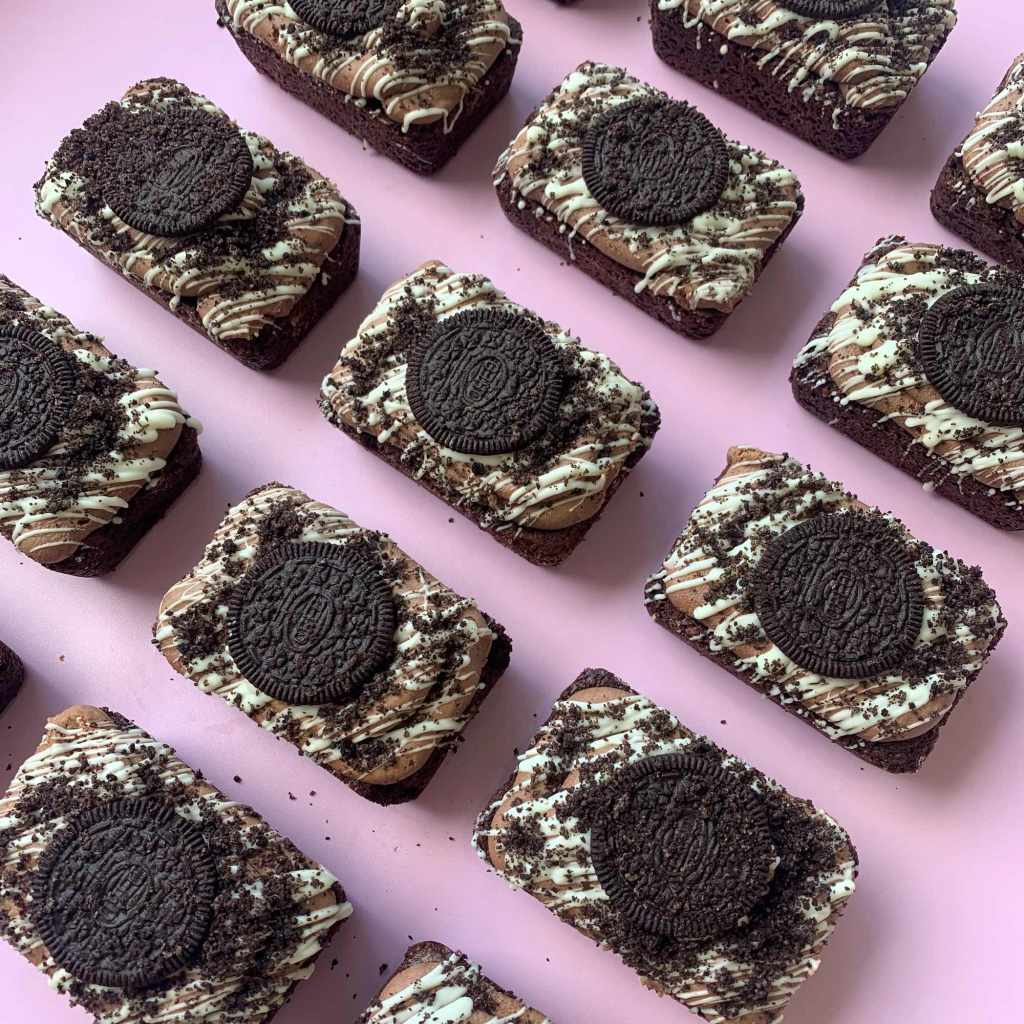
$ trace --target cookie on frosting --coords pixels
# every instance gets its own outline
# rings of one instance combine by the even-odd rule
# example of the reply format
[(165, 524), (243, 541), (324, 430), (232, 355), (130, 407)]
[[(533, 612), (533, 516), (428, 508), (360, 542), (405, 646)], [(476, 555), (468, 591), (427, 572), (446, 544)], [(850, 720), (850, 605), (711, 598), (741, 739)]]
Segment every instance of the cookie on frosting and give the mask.
[(111, 102), (66, 137), (35, 186), (37, 213), (196, 331), (250, 367), (266, 370), (282, 363), (353, 279), (359, 262), (360, 220), (334, 184), (293, 155), (279, 150), (262, 135), (241, 129), (207, 98), (168, 78), (156, 78), (136, 83), (119, 102)]
[(727, 138), (689, 103), (674, 100), (615, 66), (585, 61), (543, 101), (499, 159), (493, 177), (499, 200), (508, 220), (573, 264), (676, 332), (702, 338), (718, 330), (751, 289), (764, 268), (798, 221), (805, 201), (798, 181), (791, 171), (754, 148)]
[(482, 275), (458, 273), (434, 260), (389, 287), (322, 383), (321, 409), (329, 422), (448, 503), (503, 544), (536, 564), (555, 565), (570, 555), (650, 445), (660, 423), (658, 410), (644, 386), (629, 379), (606, 356), (586, 348), (569, 332), (509, 299)]
[(159, 380), (154, 370), (136, 368), (112, 354), (98, 337), (77, 328), (71, 321), (0, 274), (0, 532), (21, 554), (50, 569), (77, 576), (98, 576), (111, 572), (197, 475), (202, 461), (198, 443), (199, 424), (188, 416), (175, 394)]
[(361, 527), (343, 513), (292, 488), (274, 482), (256, 490), (228, 512), (196, 567), (164, 595), (154, 629), (154, 643), (172, 666), (205, 693), (219, 697), (338, 777), (363, 797), (384, 805), (411, 800), (422, 792), (508, 664), (511, 644), (503, 628), (409, 557), (385, 534)]
[(420, 174), (433, 174), (449, 160), (509, 90), (522, 41), (522, 25), (505, 10), (503, 0), (291, 0), (215, 0), (220, 24), (225, 26), (244, 55), (257, 70), (326, 117), (393, 160)]
[(171, 750), (115, 711), (75, 705), (48, 721), (37, 751), (19, 768), (0, 804), (0, 931), (10, 945), (47, 975), (51, 986), (88, 1012), (98, 1024), (187, 1020), (193, 1024), (268, 1024), (299, 983), (310, 976), (319, 953), (353, 910), (335, 876), (300, 852), (250, 808), (228, 799)]
[(837, 299), (796, 358), (790, 379), (796, 399), (809, 411), (941, 495), (1001, 529), (1024, 530), (1024, 275), (992, 266), (972, 252), (892, 236), (881, 240), (867, 253), (850, 285)]
[(473, 841), (480, 857), (514, 888), (522, 889), (603, 948), (616, 952), (647, 986), (698, 1013), (709, 1024), (766, 1024), (779, 1020), (795, 990), (817, 970), (823, 950), (855, 886), (858, 857), (845, 830), (808, 801), (792, 796), (773, 780), (680, 723), (678, 719), (603, 669), (586, 669), (558, 699), (546, 723), (518, 757), (514, 772), (478, 819)]
[(0, 713), (14, 700), (21, 686), (24, 678), (24, 667), (20, 659), (7, 645), (0, 641)]
[(842, 159), (852, 159), (864, 153), (893, 118), (940, 51), (957, 21), (956, 0), (650, 0), (654, 49), (664, 62), (810, 143)]
[(913, 537), (896, 518), (864, 504), (838, 484), (789, 457), (749, 447), (730, 448), (725, 469), (695, 509), (661, 567), (646, 583), (646, 605), (654, 620), (720, 666), (862, 759), (891, 772), (916, 772), (931, 751), (950, 712), (990, 658), (1007, 625), (994, 595), (977, 570)]
[(949, 158), (932, 192), (931, 208), (939, 222), (965, 239), (982, 252), (1024, 274), (1024, 56), (1023, 52), (1015, 58), (991, 100), (977, 115), (969, 134)]

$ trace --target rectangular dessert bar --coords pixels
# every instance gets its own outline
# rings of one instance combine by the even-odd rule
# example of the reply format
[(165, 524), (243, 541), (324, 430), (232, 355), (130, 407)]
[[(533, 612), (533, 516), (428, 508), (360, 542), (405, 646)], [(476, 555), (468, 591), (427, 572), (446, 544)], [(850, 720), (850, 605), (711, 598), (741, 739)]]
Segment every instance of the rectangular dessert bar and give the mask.
[(660, 423), (658, 409), (643, 386), (628, 379), (608, 357), (589, 349), (567, 331), (509, 299), (482, 275), (458, 273), (432, 260), (389, 287), (323, 382), (321, 408), (329, 422), (449, 504), (507, 547), (538, 565), (556, 565), (571, 555), (629, 473), (647, 451)]
[(385, 3), (348, 5), (299, 0), (290, 4), (271, 0), (215, 0), (220, 23), (225, 26), (244, 55), (257, 70), (356, 137), (416, 173), (432, 175), (450, 159), (509, 90), (522, 42), (522, 26), (506, 11), (501, 0), (419, 0), (414, 4)]
[(527, 1006), (514, 994), (498, 986), (484, 975), (480, 966), (470, 961), (465, 955), (437, 942), (420, 942), (409, 947), (401, 964), (384, 985), (377, 997), (358, 1019), (357, 1024), (455, 1024), (462, 1021), (478, 1024), (550, 1024), (549, 1019), (538, 1011)]
[(789, 170), (754, 148), (727, 138), (694, 108), (671, 98), (614, 66), (586, 61), (564, 79), (531, 115), (494, 167), (494, 183), (502, 209), (511, 222), (608, 288), (676, 332), (701, 339), (720, 329), (748, 292), (801, 216), (804, 200), (798, 180)]
[(24, 666), (20, 659), (7, 645), (0, 641), (0, 714), (12, 702), (20, 689), (24, 678)]
[(853, 280), (828, 311), (796, 358), (790, 378), (795, 398), (808, 411), (940, 494), (1002, 530), (1024, 530), (1024, 332), (1024, 276), (991, 265), (971, 252), (892, 236), (879, 241), (865, 256)]
[(939, 53), (957, 21), (954, 0), (707, 0), (650, 0), (654, 50), (663, 61), (747, 109), (836, 157), (851, 159), (863, 154), (891, 121)]
[(1024, 274), (1024, 92), (1024, 57), (1023, 53), (1016, 57), (989, 103), (977, 115), (970, 132), (945, 165), (931, 196), (931, 208), (939, 222), (965, 239), (982, 252)]
[(0, 388), (0, 534), (15, 545), (19, 553), (52, 570), (78, 576), (98, 576), (111, 572), (200, 472), (199, 424), (185, 413), (176, 395), (149, 369), (138, 369), (112, 354), (98, 337), (76, 327), (71, 321), (0, 274), (0, 360), (7, 379)]
[(950, 712), (981, 671), (1007, 627), (994, 593), (975, 569), (913, 537), (896, 518), (864, 504), (842, 486), (791, 458), (750, 447), (734, 447), (728, 451), (726, 467), (694, 511), (659, 570), (647, 581), (646, 602), (651, 618), (721, 667), (860, 758), (890, 772), (916, 772), (931, 751)]
[(196, 567), (164, 595), (154, 629), (154, 642), (173, 668), (206, 693), (219, 697), (341, 779), (358, 794), (381, 805), (412, 800), (422, 792), (509, 663), (511, 644), (503, 628), (405, 554), (386, 534), (360, 527), (343, 513), (292, 488), (274, 482), (256, 490), (228, 512)]
[(114, 711), (77, 705), (49, 720), (37, 751), (21, 766), (0, 802), (0, 927), (5, 941), (48, 976), (50, 985), (103, 1024), (181, 1020), (196, 1024), (268, 1024), (301, 981), (311, 976), (318, 956), (352, 908), (336, 878), (297, 849), (250, 808), (227, 798), (166, 746)]
[(360, 220), (334, 184), (293, 155), (279, 150), (262, 135), (241, 129), (207, 98), (168, 78), (156, 78), (136, 83), (119, 102), (111, 102), (65, 138), (35, 186), (36, 212), (180, 320), (249, 367), (263, 370), (280, 365), (355, 277), (359, 261)]
[(858, 856), (845, 830), (809, 801), (794, 797), (773, 780), (680, 723), (678, 719), (603, 669), (587, 669), (559, 696), (549, 718), (519, 757), (513, 774), (479, 817), (474, 839), (480, 857), (514, 888), (522, 889), (603, 948), (616, 952), (655, 993), (674, 999), (712, 1024), (777, 1023), (794, 992), (817, 970), (823, 950), (855, 886)]

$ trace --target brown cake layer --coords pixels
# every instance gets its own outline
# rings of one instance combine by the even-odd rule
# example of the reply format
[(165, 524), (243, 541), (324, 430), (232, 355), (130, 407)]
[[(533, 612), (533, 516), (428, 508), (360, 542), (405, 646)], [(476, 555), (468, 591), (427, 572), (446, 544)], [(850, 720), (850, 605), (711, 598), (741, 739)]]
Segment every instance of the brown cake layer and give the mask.
[(416, 173), (427, 175), (435, 174), (456, 152), (508, 92), (515, 70), (522, 41), (522, 25), (510, 17), (510, 40), (486, 75), (466, 94), (461, 113), (451, 131), (445, 133), (440, 122), (431, 125), (413, 126), (403, 133), (402, 126), (388, 119), (372, 106), (357, 106), (345, 94), (283, 60), (274, 49), (249, 33), (232, 31), (227, 8), (223, 0), (216, 0), (222, 25), (228, 28), (239, 48), (253, 66), (281, 87), (350, 133), (361, 139), (386, 156)]
[(0, 714), (12, 702), (20, 689), (24, 678), (24, 667), (19, 657), (0, 640)]

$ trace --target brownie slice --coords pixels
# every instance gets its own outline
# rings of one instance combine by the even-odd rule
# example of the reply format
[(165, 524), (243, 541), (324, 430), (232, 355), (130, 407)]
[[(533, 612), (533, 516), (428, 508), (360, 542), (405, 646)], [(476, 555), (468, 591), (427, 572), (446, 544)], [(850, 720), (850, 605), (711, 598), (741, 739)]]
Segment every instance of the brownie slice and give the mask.
[(20, 659), (7, 645), (0, 641), (0, 714), (12, 702), (20, 689), (24, 678), (24, 666)]
[(439, 942), (417, 942), (407, 950), (401, 964), (384, 985), (376, 998), (358, 1019), (357, 1024), (395, 1024), (399, 1021), (431, 1023), (485, 1021), (491, 1024), (514, 1021), (518, 1024), (551, 1024), (547, 1017), (526, 1005), (514, 994), (498, 986), (483, 974), (482, 968), (468, 959), (463, 953), (454, 951)]
[(758, 150), (727, 138), (690, 104), (678, 102), (615, 66), (585, 61), (541, 103), (499, 159), (493, 177), (500, 205), (510, 221), (578, 268), (677, 333), (703, 339), (720, 329), (748, 292), (803, 213), (804, 198), (795, 175)]
[(931, 196), (931, 208), (939, 222), (965, 239), (982, 252), (1024, 274), (1024, 54), (1019, 54), (1014, 60), (989, 103), (977, 116), (971, 131), (946, 163)]
[(697, 651), (858, 757), (890, 772), (917, 772), (933, 747), (950, 712), (982, 670), (1007, 627), (997, 600), (978, 570), (912, 536), (896, 518), (864, 504), (842, 486), (791, 458), (750, 447), (730, 448), (726, 467), (694, 511), (659, 570), (648, 581), (644, 600), (653, 619)]
[(271, 483), (252, 492), (226, 515), (197, 566), (164, 595), (154, 629), (154, 642), (173, 668), (206, 693), (221, 698), (331, 772), (361, 796), (381, 805), (413, 800), (423, 791), (509, 663), (511, 644), (503, 628), (405, 554), (387, 535), (361, 527), (341, 512), (281, 484)]
[(879, 241), (866, 255), (854, 279), (821, 321), (795, 361), (790, 379), (796, 399), (810, 412), (938, 493), (1002, 530), (1024, 530), (1024, 483), (1019, 468), (1024, 455), (1024, 342), (1024, 276), (991, 265), (971, 252), (892, 236)]
[(0, 532), (21, 554), (51, 570), (77, 576), (99, 576), (111, 572), (197, 475), (202, 464), (198, 438), (200, 427), (181, 406), (175, 393), (160, 381), (154, 370), (136, 368), (111, 353), (99, 338), (76, 327), (71, 321), (0, 274), (0, 361), (11, 378), (12, 387), (0, 389)]
[(333, 184), (294, 155), (280, 151), (264, 136), (241, 129), (207, 98), (168, 78), (155, 78), (133, 85), (119, 102), (111, 102), (66, 137), (35, 186), (37, 213), (178, 318), (247, 366), (263, 370), (280, 365), (354, 278), (358, 268), (360, 233), (359, 217)]
[(651, 24), (655, 51), (666, 63), (769, 121), (837, 157), (851, 159), (863, 154), (890, 122), (941, 50), (957, 19), (954, 0), (772, 0), (729, 0), (711, 5), (690, 0), (651, 0)]
[(536, 564), (555, 565), (566, 559), (583, 539), (630, 471), (647, 451), (660, 423), (658, 410), (645, 388), (629, 379), (606, 356), (586, 348), (568, 332), (509, 299), (482, 275), (458, 273), (432, 260), (388, 288), (322, 384), (321, 409), (329, 422), (446, 502), (507, 547)]
[(267, 0), (215, 0), (220, 24), (227, 28), (241, 51), (258, 71), (350, 133), (412, 171), (427, 175), (437, 172), (458, 150), (509, 90), (522, 42), (522, 26), (505, 11), (501, 0), (464, 0), (450, 5), (430, 0), (416, 5), (376, 4), (355, 15), (312, 1), (289, 5)]
[(128, 1021), (187, 1020), (195, 1024), (268, 1024), (301, 981), (310, 976), (320, 953), (352, 908), (336, 878), (297, 849), (250, 808), (228, 799), (166, 746), (114, 711), (77, 705), (49, 720), (36, 753), (19, 769), (0, 803), (0, 854), (6, 867), (0, 880), (0, 927), (7, 942), (48, 976), (50, 984), (101, 1024)]
[(647, 987), (684, 1005), (714, 1024), (748, 1024), (778, 1020), (799, 985), (816, 971), (823, 950), (855, 886), (858, 856), (845, 830), (810, 802), (793, 796), (773, 780), (680, 723), (671, 712), (656, 705), (604, 669), (587, 669), (560, 695), (548, 719), (518, 758), (514, 771), (477, 820), (474, 843), (481, 858), (513, 887), (525, 891), (597, 944), (618, 954)]

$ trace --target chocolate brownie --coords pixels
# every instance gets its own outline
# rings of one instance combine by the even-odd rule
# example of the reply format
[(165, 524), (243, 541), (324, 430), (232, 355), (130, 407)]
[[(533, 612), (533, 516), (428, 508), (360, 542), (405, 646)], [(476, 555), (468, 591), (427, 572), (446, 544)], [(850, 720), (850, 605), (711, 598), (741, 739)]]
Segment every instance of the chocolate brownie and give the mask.
[(915, 772), (931, 751), (950, 712), (983, 668), (1007, 627), (994, 593), (974, 568), (912, 536), (896, 518), (864, 504), (841, 486), (789, 457), (747, 446), (729, 449), (726, 468), (696, 508), (659, 570), (648, 581), (644, 599), (653, 619), (702, 654), (863, 760), (891, 772)]
[(795, 398), (813, 414), (937, 492), (1002, 530), (1024, 530), (1024, 481), (1019, 470), (1024, 447), (1024, 276), (991, 265), (971, 252), (932, 244), (914, 244), (897, 235), (880, 240), (867, 254), (846, 291), (834, 303), (796, 358), (791, 378)]
[(357, 215), (331, 182), (257, 133), (241, 130), (213, 102), (168, 78), (155, 78), (135, 84), (119, 102), (111, 102), (66, 137), (36, 185), (36, 212), (199, 333), (252, 369), (269, 369), (282, 363), (352, 280), (358, 268), (360, 225)]
[(70, 320), (0, 275), (0, 532), (25, 556), (51, 570), (78, 576), (98, 576), (111, 572), (197, 475), (202, 461), (198, 443), (199, 424), (187, 415), (175, 394), (160, 381), (153, 369), (138, 369), (112, 354), (98, 337), (77, 328)]
[(493, 177), (500, 204), (510, 221), (595, 279), (676, 332), (702, 339), (718, 330), (743, 299), (802, 214), (804, 199), (795, 175), (757, 150), (727, 138), (693, 107), (675, 100), (614, 66), (585, 61), (542, 102), (498, 161)]
[(1016, 57), (987, 106), (977, 115), (971, 131), (946, 163), (931, 196), (932, 211), (940, 223), (961, 236), (982, 252), (1024, 274), (1024, 92), (1024, 53)]
[(164, 595), (154, 629), (154, 643), (176, 671), (190, 679), (201, 691), (219, 697), (341, 779), (361, 796), (383, 805), (413, 800), (422, 792), (509, 663), (511, 644), (503, 628), (405, 554), (387, 535), (361, 527), (341, 512), (281, 484), (271, 483), (252, 492), (226, 515), (197, 566)]
[(20, 689), (24, 678), (24, 666), (20, 659), (8, 646), (0, 641), (0, 714), (12, 702)]
[(851, 159), (863, 154), (890, 122), (940, 51), (958, 19), (953, 0), (670, 0), (651, 0), (651, 22), (655, 52), (666, 63), (795, 135), (837, 157)]
[(357, 1024), (418, 1024), (470, 1022), (474, 1024), (503, 1024), (514, 1021), (518, 1024), (552, 1024), (547, 1017), (523, 1003), (517, 996), (497, 985), (484, 975), (480, 966), (470, 961), (465, 955), (437, 942), (419, 942), (409, 947), (401, 964), (384, 985), (376, 998), (358, 1019)]
[(845, 830), (809, 801), (792, 796), (773, 780), (680, 723), (676, 718), (603, 669), (587, 669), (560, 695), (546, 723), (518, 757), (515, 770), (478, 819), (473, 841), (481, 858), (514, 888), (522, 889), (603, 948), (616, 952), (647, 987), (686, 1006), (712, 1024), (765, 1024), (778, 1020), (799, 985), (816, 971), (823, 950), (855, 886), (858, 856)]
[(555, 565), (567, 558), (584, 537), (624, 479), (648, 449), (660, 423), (658, 410), (643, 386), (626, 378), (610, 359), (587, 348), (565, 330), (510, 300), (482, 275), (458, 273), (433, 260), (389, 287), (322, 384), (321, 410), (332, 424), (449, 504), (504, 545), (536, 564)]
[(228, 799), (166, 746), (114, 711), (77, 705), (49, 720), (36, 753), (21, 766), (0, 803), (0, 857), (6, 867), (0, 879), (0, 927), (7, 942), (48, 976), (50, 985), (102, 1023), (185, 1020), (198, 1024), (268, 1024), (298, 984), (312, 973), (317, 956), (352, 909), (335, 877), (300, 852), (250, 808)]
[(288, 5), (272, 0), (215, 0), (220, 23), (228, 29), (242, 53), (257, 70), (350, 133), (415, 173), (434, 174), (450, 159), (509, 90), (522, 41), (522, 26), (506, 12), (501, 0), (461, 0), (457, 5), (439, 0), (418, 0), (416, 4), (389, 0), (363, 3), (335, 0), (304, 0)]

